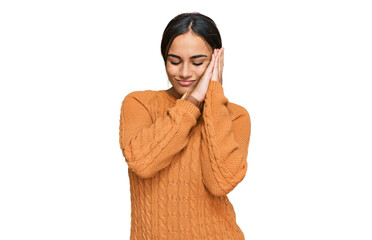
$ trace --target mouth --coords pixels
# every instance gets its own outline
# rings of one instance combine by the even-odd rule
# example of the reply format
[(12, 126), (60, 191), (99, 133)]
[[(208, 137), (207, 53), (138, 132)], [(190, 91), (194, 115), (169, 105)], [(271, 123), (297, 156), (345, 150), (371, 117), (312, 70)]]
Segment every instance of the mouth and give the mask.
[(191, 85), (195, 82), (197, 81), (195, 80), (177, 80), (178, 83), (183, 86), (187, 86)]

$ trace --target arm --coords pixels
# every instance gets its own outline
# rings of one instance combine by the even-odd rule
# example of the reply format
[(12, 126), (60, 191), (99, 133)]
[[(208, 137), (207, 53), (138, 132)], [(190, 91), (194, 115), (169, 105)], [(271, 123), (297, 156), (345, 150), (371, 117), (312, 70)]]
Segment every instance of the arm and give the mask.
[(210, 193), (216, 196), (221, 196), (226, 195), (231, 191), (242, 181), (245, 176), (248, 166), (247, 162), (248, 148), (251, 130), (251, 123), (249, 113), (243, 108), (234, 110), (234, 114), (227, 108), (228, 100), (224, 95), (222, 85), (216, 81), (210, 81), (204, 104), (203, 115), (202, 139), (201, 141), (202, 153), (201, 165), (202, 163), (203, 182)]
[(121, 109), (119, 133), (121, 149), (129, 168), (138, 175), (143, 178), (152, 178), (156, 173), (170, 164), (173, 156), (181, 151), (188, 144), (188, 135), (192, 127), (196, 125), (196, 120), (201, 114), (200, 110), (189, 101), (182, 99), (177, 99), (175, 106), (168, 109), (165, 115), (160, 117), (153, 121), (151, 116), (145, 105), (133, 94), (128, 94), (123, 100)]

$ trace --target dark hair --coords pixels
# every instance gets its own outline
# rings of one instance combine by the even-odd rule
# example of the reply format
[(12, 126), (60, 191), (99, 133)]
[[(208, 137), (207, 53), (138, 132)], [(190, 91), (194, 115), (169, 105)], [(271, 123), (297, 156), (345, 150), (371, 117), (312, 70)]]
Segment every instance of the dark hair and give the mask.
[(211, 46), (212, 50), (222, 47), (222, 42), (220, 34), (218, 29), (214, 21), (210, 18), (204, 15), (197, 12), (190, 13), (183, 13), (178, 15), (171, 20), (166, 27), (163, 33), (161, 44), (161, 52), (165, 63), (166, 61), (167, 55), (170, 47), (174, 39), (179, 35), (186, 33), (191, 30), (195, 33), (201, 37)]

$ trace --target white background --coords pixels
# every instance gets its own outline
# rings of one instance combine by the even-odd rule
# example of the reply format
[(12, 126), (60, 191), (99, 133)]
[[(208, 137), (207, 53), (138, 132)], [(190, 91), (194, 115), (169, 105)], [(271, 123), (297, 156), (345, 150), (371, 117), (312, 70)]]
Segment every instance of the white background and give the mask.
[(75, 0), (55, 1), (12, 1), (0, 2), (0, 145), (0, 240), (19, 239), (130, 239), (130, 196), (127, 166), (119, 145), (119, 122), (121, 102), (129, 92), (140, 90), (157, 90), (170, 88), (159, 48), (164, 27), (173, 17), (182, 12), (197, 11), (211, 17), (219, 27), (225, 49), (224, 92), (229, 101), (245, 107), (251, 115), (252, 129), (248, 155), (248, 169), (246, 177), (228, 196), (235, 209), (238, 223), (248, 240), (281, 239), (293, 240), (316, 239), (372, 239), (372, 173), (372, 126), (371, 94), (372, 70), (372, 10), (370, 1), (339, 1), (323, 0), (301, 1), (211, 1), (90, 1)]

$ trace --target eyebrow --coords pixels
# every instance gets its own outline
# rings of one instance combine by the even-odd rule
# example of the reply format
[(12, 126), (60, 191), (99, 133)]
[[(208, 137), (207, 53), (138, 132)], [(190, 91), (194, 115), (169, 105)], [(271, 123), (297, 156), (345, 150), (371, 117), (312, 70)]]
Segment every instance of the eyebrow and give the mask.
[[(208, 57), (205, 55), (200, 54), (202, 55), (196, 55), (189, 58), (194, 59), (202, 57)], [(181, 57), (177, 55), (172, 54), (168, 54), (167, 56), (171, 56), (172, 57), (181, 59)]]

